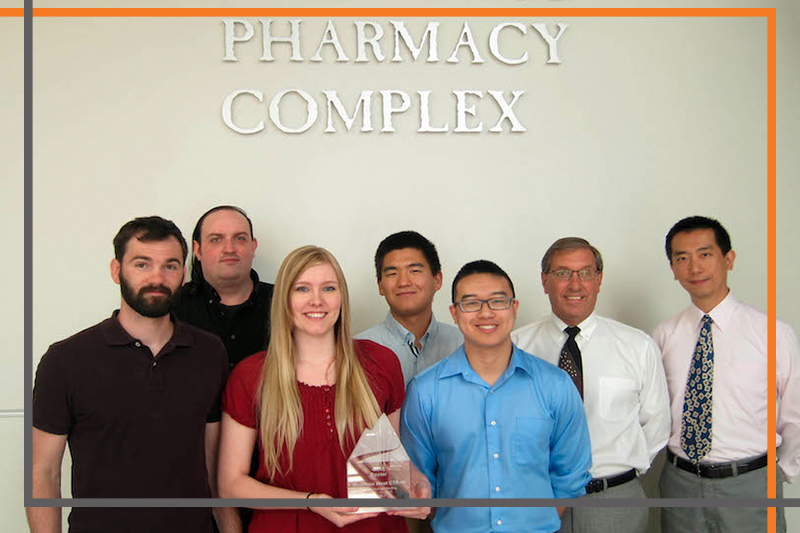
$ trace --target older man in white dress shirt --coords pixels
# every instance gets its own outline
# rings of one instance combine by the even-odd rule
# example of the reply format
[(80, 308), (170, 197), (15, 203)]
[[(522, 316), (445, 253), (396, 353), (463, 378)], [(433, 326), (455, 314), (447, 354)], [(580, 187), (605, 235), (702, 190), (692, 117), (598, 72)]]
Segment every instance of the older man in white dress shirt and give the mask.
[[(587, 498), (646, 498), (637, 476), (647, 471), (657, 454), (667, 442), (670, 422), (667, 389), (658, 347), (646, 333), (624, 324), (595, 314), (594, 310), (603, 275), (602, 255), (589, 242), (581, 238), (569, 237), (554, 242), (543, 257), (541, 278), (545, 293), (549, 296), (553, 314), (512, 332), (512, 341), (523, 350), (559, 366), (570, 375), (584, 400), (592, 448), (592, 480), (587, 487)], [(648, 508), (574, 507), (563, 515), (561, 532), (586, 532), (643, 533), (647, 530)]]
[[(666, 236), (666, 252), (675, 278), (690, 295), (692, 303), (688, 308), (657, 326), (652, 335), (661, 348), (671, 401), (672, 426), (666, 463), (660, 482), (661, 496), (669, 498), (767, 498), (768, 384), (768, 320), (766, 315), (735, 298), (728, 287), (726, 274), (733, 269), (735, 256), (728, 233), (717, 220), (696, 216), (684, 219), (675, 224)], [(780, 469), (785, 479), (792, 480), (800, 474), (800, 373), (798, 369), (799, 350), (797, 339), (789, 326), (778, 320), (776, 349), (778, 414), (776, 439)], [(762, 532), (767, 530), (767, 508), (737, 506), (712, 508), (662, 508), (662, 532), (667, 533), (737, 532)], [(779, 510), (778, 531), (785, 531), (783, 512)]]

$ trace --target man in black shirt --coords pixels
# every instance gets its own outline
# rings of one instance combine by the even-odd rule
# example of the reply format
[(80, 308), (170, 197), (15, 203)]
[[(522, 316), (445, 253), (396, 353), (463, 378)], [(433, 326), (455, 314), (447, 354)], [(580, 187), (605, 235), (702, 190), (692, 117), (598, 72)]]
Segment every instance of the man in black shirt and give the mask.
[(174, 311), (177, 317), (195, 326), (215, 334), (220, 337), (226, 348), (231, 368), (245, 357), (267, 348), (269, 341), (270, 308), (273, 289), (273, 284), (260, 282), (257, 273), (251, 268), (258, 242), (253, 235), (252, 222), (243, 210), (234, 206), (223, 205), (212, 208), (200, 217), (193, 232), (191, 280), (182, 287)]

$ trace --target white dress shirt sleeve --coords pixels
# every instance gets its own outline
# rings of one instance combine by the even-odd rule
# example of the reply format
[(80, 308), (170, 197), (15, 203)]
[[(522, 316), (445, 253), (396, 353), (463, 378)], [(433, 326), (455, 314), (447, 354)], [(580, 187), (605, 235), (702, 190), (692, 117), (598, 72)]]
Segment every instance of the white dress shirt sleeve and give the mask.
[(777, 387), (777, 420), (776, 429), (781, 441), (777, 451), (780, 468), (787, 481), (792, 482), (800, 475), (800, 346), (797, 338), (791, 327), (778, 320), (777, 325), (776, 345)]
[(644, 375), (642, 381), (642, 387), (640, 395), (640, 406), (639, 421), (647, 443), (647, 447), (651, 464), (658, 452), (665, 446), (669, 439), (671, 425), (669, 399), (665, 375), (661, 359), (660, 350), (654, 341), (648, 339), (646, 352), (644, 360)]

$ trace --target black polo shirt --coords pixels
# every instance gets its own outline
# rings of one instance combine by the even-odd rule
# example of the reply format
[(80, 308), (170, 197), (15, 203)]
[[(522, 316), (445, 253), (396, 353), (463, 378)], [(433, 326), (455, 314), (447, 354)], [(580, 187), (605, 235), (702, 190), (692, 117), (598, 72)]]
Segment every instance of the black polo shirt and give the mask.
[[(224, 348), (217, 337), (176, 320), (173, 336), (157, 356), (122, 328), (115, 312), (112, 317), (63, 341), (53, 344), (42, 358), (37, 370), (33, 394), (33, 426), (48, 433), (66, 435), (72, 457), (72, 494), (78, 498), (210, 498), (205, 460), (205, 426), (221, 419), (220, 400), (228, 369)], [(74, 508), (70, 516), (70, 532), (138, 532), (211, 531), (212, 517), (208, 508), (154, 509), (124, 509)]]
[(198, 282), (192, 281), (183, 286), (173, 310), (179, 319), (216, 335), (223, 341), (228, 355), (230, 368), (248, 356), (267, 349), (269, 343), (270, 309), (273, 291), (273, 284), (260, 282), (256, 272), (251, 269), (251, 278), (253, 282), (253, 290), (248, 300), (239, 306), (231, 307), (222, 305), (220, 296), (214, 288), (204, 280)]

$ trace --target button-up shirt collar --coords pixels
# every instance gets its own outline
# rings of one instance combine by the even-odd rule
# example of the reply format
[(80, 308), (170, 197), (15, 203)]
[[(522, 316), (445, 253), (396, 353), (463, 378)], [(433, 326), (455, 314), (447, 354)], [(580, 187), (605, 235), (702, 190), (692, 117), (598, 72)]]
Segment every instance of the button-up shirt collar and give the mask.
[[(384, 321), (356, 335), (356, 339), (365, 339), (373, 341), (390, 349), (396, 354), (400, 363), (406, 385), (418, 373), (453, 353), (463, 341), (463, 337), (457, 328), (438, 322), (433, 314), (427, 329), (420, 339), (415, 338), (414, 334), (401, 325), (389, 311)], [(418, 339), (420, 347), (414, 345)]]
[(697, 324), (697, 333), (699, 334), (703, 318), (706, 314), (710, 316), (715, 327), (724, 332), (729, 324), (730, 324), (737, 306), (738, 306), (738, 301), (730, 291), (725, 298), (707, 313), (699, 309), (693, 302), (687, 312), (689, 319)]
[(508, 366), (495, 383), (491, 386), (482, 378), (475, 371), (470, 364), (463, 346), (458, 349), (454, 354), (443, 362), (440, 378), (444, 378), (460, 374), (467, 381), (492, 390), (495, 390), (511, 377), (517, 369), (524, 371), (531, 377), (534, 375), (534, 371), (529, 361), (524, 359), (520, 356), (521, 351), (517, 347), (512, 345), (513, 347)]
[[(390, 311), (387, 315), (385, 322), (388, 330), (396, 337), (402, 339), (405, 343), (410, 345), (415, 344), (416, 340), (415, 335), (398, 322)], [(438, 323), (432, 315), (429, 325), (425, 332), (419, 340), (420, 346), (424, 349), (426, 343), (430, 337), (435, 336), (438, 329)]]
[[(583, 342), (587, 342), (591, 337), (597, 326), (597, 319), (594, 311), (582, 322), (578, 326), (580, 330), (576, 338), (579, 348), (582, 347)], [(551, 314), (552, 322), (551, 334), (555, 340), (561, 340), (562, 345), (566, 341), (567, 335), (564, 330), (569, 326), (566, 323), (554, 314)]]

